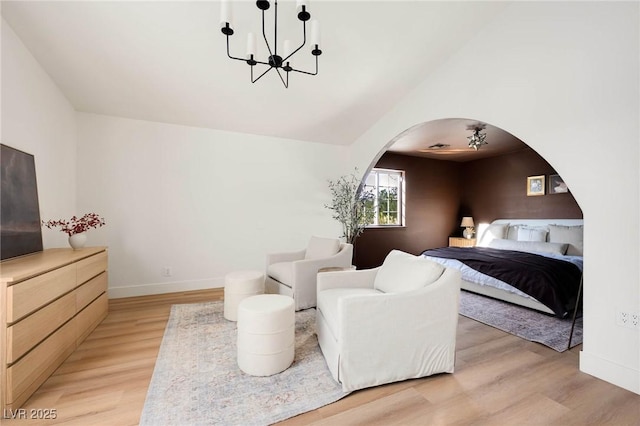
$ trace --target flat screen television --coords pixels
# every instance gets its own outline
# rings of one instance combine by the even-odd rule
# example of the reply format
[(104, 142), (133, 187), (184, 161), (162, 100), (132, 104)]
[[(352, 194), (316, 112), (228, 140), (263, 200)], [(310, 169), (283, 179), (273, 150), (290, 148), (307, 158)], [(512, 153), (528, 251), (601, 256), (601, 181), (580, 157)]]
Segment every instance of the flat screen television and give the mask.
[(1, 260), (37, 252), (43, 250), (41, 222), (40, 217), (34, 156), (0, 143), (0, 256)]

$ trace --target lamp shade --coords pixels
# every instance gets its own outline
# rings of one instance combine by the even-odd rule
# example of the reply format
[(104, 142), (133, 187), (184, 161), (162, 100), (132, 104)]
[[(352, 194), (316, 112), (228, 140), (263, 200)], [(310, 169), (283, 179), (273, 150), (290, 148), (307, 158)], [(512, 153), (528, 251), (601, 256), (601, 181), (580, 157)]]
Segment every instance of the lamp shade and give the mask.
[(461, 223), (460, 227), (474, 227), (474, 222), (472, 217), (463, 217)]

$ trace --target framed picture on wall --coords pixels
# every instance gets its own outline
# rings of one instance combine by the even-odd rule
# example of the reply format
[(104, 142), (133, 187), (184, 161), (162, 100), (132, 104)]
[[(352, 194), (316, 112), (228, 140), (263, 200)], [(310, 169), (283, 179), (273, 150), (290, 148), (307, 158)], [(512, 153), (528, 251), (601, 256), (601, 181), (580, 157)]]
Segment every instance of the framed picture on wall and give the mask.
[(531, 176), (527, 177), (527, 196), (537, 196), (545, 194), (545, 175), (541, 175), (539, 176)]
[(549, 184), (548, 193), (551, 194), (567, 193), (569, 191), (567, 186), (561, 177), (557, 174), (549, 175)]

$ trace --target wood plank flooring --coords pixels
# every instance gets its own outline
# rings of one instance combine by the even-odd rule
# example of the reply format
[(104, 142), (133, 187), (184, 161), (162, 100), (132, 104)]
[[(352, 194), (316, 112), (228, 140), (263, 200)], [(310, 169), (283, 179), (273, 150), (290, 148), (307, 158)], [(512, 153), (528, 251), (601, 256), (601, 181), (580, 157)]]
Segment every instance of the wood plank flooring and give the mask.
[[(579, 346), (561, 354), (541, 345), (529, 342), (464, 317), (460, 317), (457, 346), (456, 372), (382, 386), (356, 392), (335, 403), (284, 421), (282, 425), (451, 425), (640, 425), (640, 396), (580, 372), (578, 366)], [(1, 419), (1, 424), (130, 425), (138, 424), (158, 351), (172, 304), (222, 300), (222, 289), (110, 300), (110, 314), (98, 327), (24, 405), (28, 417), (31, 409), (56, 409), (56, 418), (49, 420)]]

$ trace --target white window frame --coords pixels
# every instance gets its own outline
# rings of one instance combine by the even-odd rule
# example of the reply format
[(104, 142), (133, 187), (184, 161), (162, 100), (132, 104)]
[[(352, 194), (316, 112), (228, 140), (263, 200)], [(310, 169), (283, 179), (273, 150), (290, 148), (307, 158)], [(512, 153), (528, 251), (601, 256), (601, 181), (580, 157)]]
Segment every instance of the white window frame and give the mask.
[[(405, 217), (405, 172), (402, 170), (378, 168), (373, 168), (364, 180), (365, 187), (368, 187), (367, 182), (371, 174), (375, 174), (374, 211), (373, 220), (373, 224), (367, 224), (366, 228), (385, 228), (394, 227), (394, 228), (406, 226)], [(398, 208), (398, 219), (400, 223), (396, 224), (382, 224), (378, 223), (379, 217), (379, 193), (380, 189), (379, 184), (381, 174), (395, 175), (399, 177), (399, 181), (398, 200), (397, 204)]]

